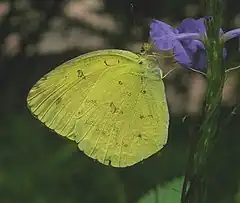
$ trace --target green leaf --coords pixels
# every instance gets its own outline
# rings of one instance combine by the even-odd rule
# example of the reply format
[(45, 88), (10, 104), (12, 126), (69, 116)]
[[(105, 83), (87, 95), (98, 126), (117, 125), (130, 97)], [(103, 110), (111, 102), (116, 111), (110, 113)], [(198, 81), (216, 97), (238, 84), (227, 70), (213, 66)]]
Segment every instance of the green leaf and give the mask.
[(163, 185), (159, 185), (154, 189), (151, 190), (141, 198), (138, 202), (139, 203), (180, 203), (182, 186), (183, 180), (184, 180), (183, 177), (180, 177), (176, 178), (171, 181), (170, 181)]

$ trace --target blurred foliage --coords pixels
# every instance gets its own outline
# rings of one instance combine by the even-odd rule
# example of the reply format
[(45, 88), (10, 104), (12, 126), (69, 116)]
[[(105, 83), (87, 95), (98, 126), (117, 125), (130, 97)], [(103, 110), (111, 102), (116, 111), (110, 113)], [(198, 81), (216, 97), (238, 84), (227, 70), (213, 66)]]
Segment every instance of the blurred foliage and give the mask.
[[(168, 144), (162, 151), (141, 163), (129, 168), (119, 169), (104, 166), (90, 159), (77, 149), (75, 144), (51, 131), (44, 126), (31, 115), (26, 106), (26, 95), (33, 84), (42, 76), (57, 65), (73, 57), (94, 49), (105, 48), (124, 48), (134, 43), (147, 41), (148, 37), (149, 21), (153, 16), (159, 19), (166, 19), (175, 23), (179, 22), (186, 17), (185, 8), (188, 4), (198, 4), (198, 1), (154, 0), (150, 1), (142, 0), (104, 0), (102, 9), (95, 12), (100, 16), (107, 14), (118, 24), (116, 32), (109, 31), (103, 23), (96, 26), (85, 21), (68, 17), (64, 13), (68, 0), (10, 0), (0, 2), (9, 4), (9, 10), (0, 19), (0, 107), (0, 203), (47, 203), (51, 202), (68, 203), (80, 202), (87, 203), (101, 202), (128, 203), (137, 202), (152, 190), (163, 187), (170, 181), (183, 175), (187, 159), (187, 151), (190, 136), (194, 136), (194, 128), (198, 128), (198, 119), (187, 118), (185, 122), (181, 119), (186, 115), (177, 115), (171, 114), (171, 121)], [(212, 163), (212, 193), (213, 202), (224, 203), (231, 203), (235, 201), (240, 179), (240, 150), (239, 121), (240, 117), (238, 110), (229, 124), (224, 127), (224, 132), (217, 144)], [(55, 33), (58, 33), (62, 38), (54, 44), (59, 45), (66, 40), (66, 46), (71, 43), (67, 41), (70, 33), (79, 28), (79, 33), (72, 43), (80, 45), (66, 48), (59, 48), (57, 52), (39, 51), (39, 45), (46, 33), (52, 30), (51, 24), (54, 19), (61, 23), (56, 25)], [(238, 0), (229, 0), (226, 7), (225, 26), (226, 30), (233, 27), (232, 21), (239, 11), (237, 7)], [(230, 54), (229, 64), (239, 64), (239, 53), (233, 52), (238, 48), (234, 40), (227, 45)], [(98, 41), (90, 47), (86, 46), (81, 47), (92, 35), (96, 35), (105, 40), (103, 44), (97, 45)], [(9, 36), (14, 33), (19, 37), (18, 46), (7, 52)], [(223, 107), (222, 122), (232, 111), (231, 107)], [(179, 88), (179, 78), (175, 78), (174, 85)], [(195, 16), (201, 16), (204, 12), (200, 10)], [(45, 44), (55, 41), (56, 37), (54, 37)], [(95, 1), (78, 0), (83, 3)], [(138, 35), (133, 30), (136, 26)], [(82, 36), (83, 30), (88, 33)], [(184, 77), (181, 73), (176, 77)], [(0, 5), (0, 14), (3, 9)], [(96, 4), (101, 0), (95, 0)], [(92, 13), (87, 20), (91, 19)], [(47, 49), (51, 48), (51, 43)]]
[(175, 203), (180, 203), (181, 201), (181, 192), (183, 181), (184, 180), (183, 177), (180, 177), (170, 181), (162, 187), (158, 186), (156, 188), (151, 190), (150, 192), (146, 194), (140, 199), (138, 203), (170, 203), (168, 202)]

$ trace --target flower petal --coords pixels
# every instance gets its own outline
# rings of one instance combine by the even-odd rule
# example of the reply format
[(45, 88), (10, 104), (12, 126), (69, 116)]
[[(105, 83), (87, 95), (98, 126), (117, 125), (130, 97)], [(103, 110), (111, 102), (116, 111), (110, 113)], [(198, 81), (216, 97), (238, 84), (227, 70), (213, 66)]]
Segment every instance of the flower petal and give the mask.
[(206, 68), (207, 61), (206, 60), (206, 51), (202, 49), (198, 49), (198, 50), (193, 56), (192, 60), (193, 64), (192, 65), (194, 69), (198, 69), (202, 70)]
[(179, 25), (178, 29), (180, 33), (192, 33), (197, 32), (196, 20), (195, 20), (192, 18), (188, 18), (184, 20), (183, 20), (181, 24)]
[(169, 38), (165, 37), (164, 38), (162, 37), (163, 38), (158, 37), (160, 38), (155, 38), (154, 40), (155, 44), (157, 47), (159, 49), (163, 51), (169, 50), (173, 49), (174, 45), (176, 42), (176, 40), (174, 39)]
[(206, 28), (204, 22), (204, 18), (199, 18), (201, 19), (196, 20), (192, 18), (188, 18), (184, 20), (183, 20), (181, 24), (179, 25), (178, 29), (180, 33), (206, 33)]
[(222, 35), (221, 40), (223, 40), (223, 42), (229, 41), (228, 40), (233, 38), (238, 37), (240, 36), (240, 28), (239, 28), (229, 31)]
[(224, 33), (224, 32), (221, 27), (219, 30), (219, 37), (221, 37)]
[[(207, 39), (206, 32), (205, 19), (211, 20), (212, 17), (204, 17), (206, 18), (201, 18), (197, 20), (190, 18), (185, 19), (179, 26), (178, 28), (174, 28), (167, 24), (163, 22), (157, 20), (153, 20), (151, 26), (150, 35), (152, 39), (160, 50), (166, 50), (173, 49), (175, 59), (180, 64), (185, 67), (197, 69), (203, 70), (202, 69), (206, 68), (207, 61), (206, 52), (203, 40)], [(224, 34), (223, 30), (220, 27), (219, 32), (219, 36), (224, 42), (231, 38), (240, 36), (240, 29), (233, 30), (228, 32)], [(223, 52), (223, 58), (225, 59), (227, 55), (226, 49), (224, 47)]]
[(187, 40), (185, 39), (190, 40), (196, 40), (196, 39), (200, 40), (201, 37), (200, 34), (196, 33), (181, 33), (176, 35), (176, 39), (181, 40)]
[(202, 49), (205, 50), (205, 46), (204, 45), (201, 41), (197, 40), (192, 40), (190, 44), (187, 46), (195, 53), (198, 49)]
[(175, 59), (182, 65), (186, 66), (190, 66), (191, 65), (191, 61), (186, 51), (182, 45), (178, 40), (177, 42), (176, 40), (175, 45), (173, 49)]
[(166, 36), (170, 37), (175, 36), (174, 29), (173, 27), (161, 21), (155, 20), (153, 20), (150, 26), (150, 35), (152, 38), (157, 37), (161, 37)]
[(201, 19), (196, 20), (196, 24), (197, 30), (198, 33), (205, 34), (206, 32), (206, 28), (204, 20), (204, 18), (199, 18)]
[(153, 20), (150, 27), (150, 36), (155, 43), (157, 47), (161, 50), (167, 50), (172, 49), (176, 40), (175, 38), (176, 34), (174, 32), (174, 28), (167, 24), (163, 22), (157, 20)]

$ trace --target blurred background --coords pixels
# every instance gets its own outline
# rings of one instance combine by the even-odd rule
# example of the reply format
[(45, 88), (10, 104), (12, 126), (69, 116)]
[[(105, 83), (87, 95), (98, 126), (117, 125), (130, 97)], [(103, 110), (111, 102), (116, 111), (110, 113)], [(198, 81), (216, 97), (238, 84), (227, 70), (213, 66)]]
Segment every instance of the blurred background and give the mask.
[[(149, 24), (152, 18), (164, 21), (176, 26), (186, 17), (200, 17), (205, 14), (201, 2), (194, 0), (148, 0), (41, 0), (0, 0), (0, 203), (95, 203), (99, 202), (112, 203), (177, 203), (181, 192), (180, 186), (187, 160), (187, 149), (189, 145), (189, 139), (199, 127), (198, 119), (201, 113), (206, 82), (202, 76), (194, 72), (180, 68), (174, 72), (165, 79), (166, 90), (170, 111), (171, 119), (168, 144), (161, 152), (142, 162), (131, 167), (123, 169), (118, 169), (105, 166), (89, 158), (77, 149), (77, 145), (51, 131), (32, 116), (26, 105), (26, 96), (33, 84), (45, 74), (63, 62), (76, 56), (90, 51), (109, 48), (127, 49), (139, 53), (142, 43), (148, 41)], [(240, 73), (236, 71), (228, 75), (224, 89), (222, 107), (221, 120), (224, 124), (226, 118), (230, 118), (228, 123), (224, 126), (216, 146), (212, 165), (211, 190), (211, 197), (213, 202), (224, 203), (240, 203), (240, 112), (237, 107), (239, 103)], [(223, 30), (227, 31), (240, 26), (240, 6), (238, 0), (228, 0), (225, 5), (224, 24)], [(228, 52), (227, 64), (228, 68), (240, 65), (239, 39), (232, 39), (226, 45)], [(165, 62), (163, 69), (168, 70), (172, 68), (172, 64)]]

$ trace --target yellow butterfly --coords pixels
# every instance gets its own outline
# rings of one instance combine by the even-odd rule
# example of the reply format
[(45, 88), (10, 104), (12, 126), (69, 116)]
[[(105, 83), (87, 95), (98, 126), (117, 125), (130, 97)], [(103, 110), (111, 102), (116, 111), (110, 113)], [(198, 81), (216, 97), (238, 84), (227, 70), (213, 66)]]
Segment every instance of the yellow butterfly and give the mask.
[[(53, 70), (43, 77), (33, 86), (28, 95), (27, 99), (28, 107), (35, 116), (48, 127), (63, 136), (76, 142), (80, 150), (90, 157), (97, 160), (103, 164), (118, 167), (124, 167), (133, 165), (147, 158), (160, 150), (166, 144), (168, 135), (169, 117), (164, 85), (160, 68), (156, 57), (142, 53), (137, 54), (124, 50), (110, 49), (91, 52), (80, 56), (64, 63)], [(157, 69), (160, 74), (156, 74)]]

